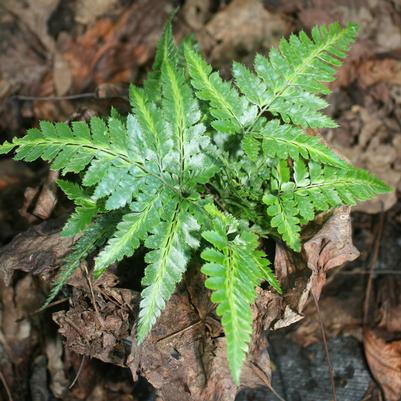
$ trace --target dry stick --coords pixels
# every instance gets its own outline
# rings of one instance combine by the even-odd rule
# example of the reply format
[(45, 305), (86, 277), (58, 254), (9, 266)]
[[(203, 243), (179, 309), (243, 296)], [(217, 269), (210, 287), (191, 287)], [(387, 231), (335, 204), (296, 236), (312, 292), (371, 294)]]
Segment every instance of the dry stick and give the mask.
[(23, 320), (41, 313), (50, 308), (57, 305), (64, 303), (70, 299), (68, 298), (65, 298), (58, 300), (51, 303), (45, 306), (40, 308), (29, 314), (25, 315), (20, 318), (17, 319), (16, 322), (19, 322)]
[[(339, 272), (339, 274), (346, 275), (369, 275), (370, 273), (369, 271), (363, 270), (357, 269), (359, 270), (355, 270), (349, 271)], [(390, 270), (382, 269), (384, 270), (377, 271), (376, 270), (375, 275), (401, 275), (401, 271), (397, 270)]]
[(273, 394), (277, 399), (281, 401), (285, 401), (286, 400), (282, 398), (273, 387), (269, 381), (269, 380), (266, 379), (266, 375), (263, 371), (258, 365), (253, 362), (251, 362), (251, 367), (253, 371), (258, 377), (266, 386)]
[(84, 268), (85, 274), (90, 290), (92, 302), (98, 319), (103, 329), (104, 325), (104, 321), (100, 314), (98, 309), (97, 306), (93, 288), (91, 279), (87, 268), (85, 264), (84, 263)]
[(337, 401), (336, 394), (336, 388), (334, 376), (334, 371), (332, 365), (328, 347), (326, 333), (323, 321), (321, 317), (320, 309), (319, 306), (318, 301), (315, 295), (312, 290), (312, 295), (315, 305), (317, 312), (320, 327), (322, 338), (324, 349), (328, 366), (328, 370), (331, 386), (333, 398), (333, 401)]
[(96, 93), (94, 92), (88, 92), (90, 93), (85, 93), (69, 95), (61, 96), (35, 96), (15, 95), (10, 97), (10, 99), (20, 100), (25, 101), (53, 101), (72, 100), (76, 100), (86, 98), (96, 98), (98, 97)]
[(376, 265), (379, 254), (384, 225), (385, 218), (385, 214), (383, 211), (383, 202), (381, 205), (382, 211), (380, 215), (380, 218), (378, 226), (375, 237), (375, 242), (373, 252), (370, 260), (369, 267), (369, 276), (365, 296), (363, 314), (363, 327), (365, 328), (368, 322), (369, 306), (373, 283), (373, 275)]
[(72, 382), (68, 388), (70, 391), (76, 383), (82, 371), (86, 357), (87, 356), (83, 355), (81, 361), (79, 368), (75, 377)]
[(0, 379), (4, 387), (8, 397), (9, 401), (13, 401), (13, 399), (9, 388), (6, 380), (2, 372), (0, 370)]

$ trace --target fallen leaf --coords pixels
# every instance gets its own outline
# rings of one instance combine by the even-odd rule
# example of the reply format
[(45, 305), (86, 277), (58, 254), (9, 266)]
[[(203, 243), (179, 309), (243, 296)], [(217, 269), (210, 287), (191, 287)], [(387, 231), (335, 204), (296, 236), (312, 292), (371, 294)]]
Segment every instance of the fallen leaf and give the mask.
[(56, 52), (54, 56), (53, 71), (53, 77), (56, 95), (61, 96), (65, 95), (70, 89), (72, 81), (72, 75), (70, 67), (67, 62), (59, 52)]
[(322, 289), (326, 281), (326, 274), (331, 269), (342, 265), (346, 262), (353, 261), (359, 256), (359, 252), (352, 243), (352, 233), (350, 213), (350, 207), (341, 207), (334, 210), (333, 214), (315, 235), (303, 245), (303, 249), (307, 262), (307, 267), (313, 271), (309, 282), (311, 291), (318, 300)]
[(37, 39), (41, 41), (48, 51), (53, 52), (55, 48), (55, 43), (53, 38), (48, 33), (48, 22), (49, 18), (57, 6), (60, 0), (3, 0), (2, 6), (20, 19), (22, 23), (29, 27), (30, 32), (35, 34)]
[[(378, 306), (376, 313), (379, 319), (378, 328), (384, 330), (394, 336), (401, 334), (401, 281), (398, 277), (396, 278), (390, 276), (386, 276), (380, 281), (376, 303)], [(395, 244), (392, 246), (396, 247), (398, 245)], [(393, 251), (397, 253), (397, 250)]]
[(373, 331), (367, 330), (364, 335), (364, 346), (368, 364), (372, 373), (384, 392), (386, 401), (399, 401), (401, 396), (401, 341), (386, 342), (375, 334)]
[(253, 56), (256, 51), (266, 51), (271, 47), (277, 44), (279, 40), (283, 35), (287, 34), (290, 28), (288, 21), (283, 18), (281, 14), (274, 14), (268, 11), (264, 8), (263, 3), (257, 0), (235, 0), (231, 2), (213, 17), (207, 24), (203, 30), (198, 33), (198, 37), (201, 46), (204, 51), (210, 54), (210, 61), (216, 65), (221, 66), (231, 64), (232, 60), (236, 60), (240, 57), (244, 63), (244, 55)]
[(50, 171), (44, 183), (41, 187), (28, 187), (25, 192), (25, 199), (23, 207), (19, 210), (21, 215), (27, 219), (31, 223), (37, 222), (39, 219), (44, 220), (48, 219), (52, 213), (57, 203), (57, 187), (55, 182), (58, 177), (58, 173), (54, 171)]
[(47, 359), (47, 365), (51, 380), (50, 387), (53, 394), (56, 398), (61, 398), (66, 391), (69, 384), (68, 380), (65, 375), (64, 370), (64, 365), (62, 360), (63, 350), (63, 345), (60, 337), (59, 336), (54, 339), (52, 338), (46, 338), (46, 348), (45, 348)]
[[(79, 354), (95, 357), (103, 361), (124, 367), (129, 351), (129, 343), (125, 340), (129, 337), (132, 320), (132, 306), (139, 301), (139, 294), (127, 289), (115, 288), (113, 293), (119, 295), (112, 297), (108, 291), (97, 286), (86, 286), (74, 287), (71, 299), (72, 307), (66, 311), (60, 311), (53, 314), (53, 319), (59, 327), (59, 333), (65, 337), (67, 346)], [(116, 276), (111, 273), (107, 272), (102, 275), (110, 278), (106, 282), (103, 277), (103, 283), (108, 282), (114, 285), (118, 283)], [(87, 278), (82, 276), (82, 272), (78, 269), (75, 274), (81, 277), (81, 281), (86, 282)], [(71, 282), (78, 282), (75, 278)]]
[(393, 59), (372, 59), (364, 62), (359, 66), (358, 71), (358, 81), (362, 88), (366, 88), (379, 82), (385, 82), (389, 84), (400, 85), (401, 83), (401, 62), (397, 60)]
[(15, 270), (19, 270), (42, 276), (47, 282), (50, 279), (49, 274), (61, 265), (63, 258), (70, 250), (74, 240), (70, 238), (61, 238), (59, 232), (63, 222), (59, 220), (53, 220), (38, 225), (18, 235), (8, 244), (0, 249), (0, 273), (7, 286), (10, 284)]
[(211, 0), (187, 0), (184, 4), (180, 13), (188, 26), (194, 31), (198, 31), (202, 29), (205, 25), (208, 19), (211, 15)]
[(75, 3), (75, 20), (82, 24), (90, 24), (94, 22), (97, 18), (103, 15), (107, 15), (111, 13), (115, 13), (119, 11), (119, 7), (120, 0), (77, 0)]

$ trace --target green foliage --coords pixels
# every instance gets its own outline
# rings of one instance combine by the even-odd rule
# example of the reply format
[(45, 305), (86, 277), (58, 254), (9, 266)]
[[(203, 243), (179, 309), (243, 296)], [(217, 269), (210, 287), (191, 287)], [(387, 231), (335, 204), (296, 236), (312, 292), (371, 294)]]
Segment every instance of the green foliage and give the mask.
[(73, 274), (83, 260), (84, 260), (99, 247), (104, 245), (107, 239), (113, 232), (118, 221), (121, 216), (121, 212), (115, 212), (100, 216), (99, 216), (93, 224), (85, 230), (83, 232), (81, 236), (74, 245), (72, 250), (64, 259), (63, 265), (59, 271), (56, 279), (43, 307), (43, 308), (49, 305), (55, 298)]
[(316, 213), (344, 205), (351, 205), (391, 190), (385, 184), (365, 171), (356, 169), (338, 156), (316, 137), (308, 135), (304, 128), (334, 127), (335, 123), (321, 111), (328, 105), (320, 96), (330, 92), (324, 83), (331, 82), (358, 30), (352, 23), (343, 28), (338, 24), (313, 28), (311, 39), (303, 32), (281, 41), (278, 49), (272, 49), (267, 57), (256, 55), (253, 71), (238, 63), (233, 64), (234, 81), (224, 81), (195, 49), (191, 40), (176, 48), (169, 21), (158, 45), (153, 68), (142, 88), (130, 86), (131, 113), (122, 117), (113, 109), (109, 118), (92, 117), (89, 122), (59, 123), (41, 122), (38, 128), (28, 130), (26, 136), (0, 146), (0, 155), (15, 150), (16, 160), (32, 161), (41, 158), (62, 174), (79, 173), (83, 186), (61, 179), (58, 185), (76, 207), (61, 233), (70, 237), (82, 233), (62, 269), (49, 297), (51, 301), (83, 260), (102, 247), (95, 258), (94, 275), (99, 276), (111, 265), (133, 255), (142, 245), (146, 250), (146, 264), (137, 330), (138, 342), (144, 341), (181, 279), (192, 256), (199, 247), (205, 263), (201, 271), (208, 277), (205, 284), (210, 289), (227, 338), (227, 357), (234, 381), (238, 384), (252, 334), (252, 305), (255, 301), (257, 285), (266, 280), (277, 292), (281, 291), (262, 246), (265, 237), (279, 238), (295, 251), (301, 251), (301, 227), (315, 218)]
[[(211, 230), (205, 230), (202, 234), (203, 238), (213, 246), (204, 249), (201, 255), (206, 262), (200, 271), (209, 277), (205, 283), (206, 287), (212, 290), (211, 300), (218, 305), (216, 312), (222, 319), (222, 323), (227, 339), (227, 355), (230, 368), (235, 383), (239, 385), (241, 368), (245, 360), (252, 332), (252, 311), (251, 306), (254, 302), (256, 297), (256, 287), (265, 279), (267, 275), (272, 277), (269, 267), (269, 263), (263, 251), (258, 250), (259, 244), (257, 235), (251, 232), (230, 215), (218, 211), (216, 207), (209, 205), (207, 209), (212, 217)], [(278, 282), (273, 279), (272, 283), (276, 289), (280, 291)]]

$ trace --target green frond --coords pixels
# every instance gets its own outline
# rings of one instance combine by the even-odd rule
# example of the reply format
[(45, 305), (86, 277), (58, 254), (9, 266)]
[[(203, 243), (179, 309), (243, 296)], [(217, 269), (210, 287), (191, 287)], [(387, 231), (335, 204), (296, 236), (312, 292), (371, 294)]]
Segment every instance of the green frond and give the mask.
[(10, 143), (6, 141), (2, 144), (0, 144), (0, 155), (9, 153), (10, 152), (17, 146), (15, 143)]
[(210, 106), (210, 112), (214, 119), (212, 126), (218, 131), (230, 134), (238, 133), (245, 126), (254, 120), (257, 111), (256, 107), (250, 106), (247, 100), (239, 95), (235, 88), (228, 82), (223, 81), (218, 72), (212, 72), (212, 68), (201, 56), (188, 46), (185, 46), (184, 53), (188, 70), (192, 84), (195, 89), (198, 98), (208, 102)]
[(97, 214), (99, 210), (96, 201), (93, 200), (89, 194), (84, 191), (82, 187), (75, 183), (60, 179), (56, 181), (58, 185), (70, 200), (72, 200), (77, 206), (75, 210), (66, 223), (61, 233), (61, 236), (68, 237), (77, 235), (89, 225)]
[(257, 76), (238, 64), (234, 64), (233, 71), (237, 85), (249, 100), (261, 108), (281, 117), (287, 123), (292, 123), (305, 128), (335, 127), (336, 125), (333, 120), (321, 113), (321, 110), (327, 107), (327, 103), (316, 95), (327, 94), (331, 91), (323, 84), (334, 80), (335, 69), (342, 65), (341, 59), (345, 57), (351, 43), (355, 40), (358, 27), (354, 24), (349, 24), (343, 29), (337, 22), (328, 26), (316, 27), (312, 30), (312, 39), (302, 32), (298, 35), (291, 35), (289, 40), (281, 39), (278, 49), (274, 48), (270, 51), (268, 58), (257, 54), (254, 65)]
[(97, 204), (91, 198), (91, 197), (79, 184), (69, 181), (61, 179), (57, 179), (57, 184), (60, 188), (65, 194), (69, 200), (73, 201), (75, 204), (83, 206), (94, 206)]
[(74, 245), (72, 250), (65, 258), (62, 266), (54, 282), (51, 290), (42, 308), (44, 308), (52, 302), (80, 265), (81, 261), (85, 260), (91, 253), (95, 251), (97, 247), (103, 245), (112, 233), (119, 218), (118, 213), (99, 216), (93, 224), (86, 228), (82, 235)]
[(115, 233), (109, 240), (106, 246), (95, 259), (95, 275), (99, 276), (113, 263), (121, 261), (125, 257), (132, 256), (154, 226), (158, 225), (160, 221), (159, 215), (161, 206), (161, 193), (156, 193), (150, 192), (148, 193), (139, 195), (136, 201), (131, 204), (131, 211), (124, 215), (121, 222), (117, 226)]
[[(277, 120), (271, 120), (258, 132), (253, 132), (249, 134), (254, 142), (253, 149), (257, 149), (261, 146), (265, 156), (272, 158), (288, 159), (290, 157), (295, 160), (300, 157), (316, 161), (321, 163), (338, 167), (345, 167), (347, 163), (320, 141), (319, 137), (305, 134), (302, 130), (294, 126), (286, 124), (282, 124)], [(245, 136), (244, 140), (247, 140), (248, 136)]]
[(203, 231), (201, 236), (213, 246), (201, 252), (201, 257), (207, 262), (202, 266), (201, 270), (208, 278), (205, 283), (206, 287), (212, 290), (211, 301), (218, 304), (216, 312), (220, 316), (227, 342), (227, 357), (231, 373), (235, 383), (239, 385), (242, 366), (245, 360), (252, 334), (252, 313), (251, 306), (256, 298), (256, 288), (266, 276), (268, 262), (263, 252), (258, 251), (259, 243), (256, 235), (239, 227), (238, 223), (229, 216), (216, 213), (212, 210), (212, 229), (208, 231)]
[(266, 100), (266, 96), (267, 86), (264, 81), (257, 76), (247, 68), (243, 65), (235, 61), (233, 64), (232, 70), (236, 85), (249, 101), (258, 106), (261, 107), (265, 106)]
[(143, 85), (149, 99), (154, 101), (160, 98), (161, 80), (161, 72), (162, 66), (165, 61), (176, 63), (178, 59), (178, 51), (174, 41), (172, 29), (172, 21), (176, 14), (176, 10), (170, 16), (165, 26), (156, 48), (155, 58), (152, 67), (152, 71), (149, 72)]
[(190, 186), (193, 186), (199, 183), (206, 183), (215, 173), (217, 169), (216, 165), (207, 154), (210, 141), (209, 137), (205, 135), (206, 127), (200, 122), (201, 114), (197, 101), (193, 95), (192, 91), (185, 79), (183, 71), (175, 69), (170, 62), (165, 62), (162, 69), (162, 78), (163, 100), (162, 98), (163, 111), (170, 130), (171, 128), (171, 137), (174, 144), (173, 149), (169, 156), (172, 161), (168, 169), (173, 175), (177, 175), (178, 181), (183, 191), (188, 191)]
[(188, 211), (185, 204), (179, 203), (176, 199), (172, 198), (169, 203), (164, 205), (163, 212), (161, 216), (162, 220), (158, 225), (152, 228), (152, 232), (145, 241), (145, 247), (151, 250), (145, 255), (145, 260), (148, 264), (145, 270), (145, 275), (142, 281), (144, 288), (141, 295), (139, 318), (137, 333), (138, 342), (142, 342), (150, 331), (175, 289), (176, 285), (181, 279), (186, 269), (189, 258), (189, 250), (198, 246), (199, 242), (192, 234), (200, 229), (197, 222)]
[(70, 237), (78, 234), (88, 226), (92, 221), (95, 217), (98, 211), (96, 204), (95, 202), (92, 206), (88, 205), (84, 206), (77, 206), (75, 210), (69, 218), (65, 224), (61, 232), (61, 236), (66, 237)]
[[(172, 149), (172, 145), (171, 141), (168, 137), (164, 125), (163, 116), (160, 107), (153, 102), (149, 100), (144, 90), (131, 85), (130, 90), (130, 98), (132, 109), (134, 114), (131, 118), (131, 123), (135, 129), (134, 134), (138, 138), (135, 142), (136, 147), (143, 148), (146, 152), (146, 158), (151, 162), (156, 164), (159, 172), (163, 171), (163, 167), (169, 154)], [(137, 143), (139, 139), (145, 142), (141, 145)]]
[(268, 206), (266, 210), (267, 211), (267, 215), (271, 217), (270, 223), (271, 227), (276, 228), (278, 232), (289, 247), (298, 252), (301, 250), (300, 233), (301, 229), (300, 225), (300, 221), (297, 215), (299, 214), (296, 203), (291, 197), (280, 196), (280, 197), (269, 194), (263, 197), (263, 202)]
[(309, 174), (310, 184), (302, 186), (297, 186), (294, 191), (294, 194), (299, 197), (307, 197), (317, 211), (325, 211), (331, 208), (343, 205), (354, 205), (359, 201), (363, 201), (371, 199), (380, 194), (393, 191), (390, 187), (383, 182), (366, 171), (354, 168), (344, 169), (337, 169), (329, 167), (325, 167), (319, 175), (313, 176), (311, 164), (309, 167)]
[(364, 201), (392, 190), (385, 183), (365, 171), (347, 166), (347, 168), (338, 168), (327, 166), (323, 168), (318, 163), (311, 161), (307, 165), (300, 159), (293, 164), (291, 178), (289, 172), (289, 168), (286, 161), (281, 161), (278, 165), (271, 184), (271, 192), (264, 195), (263, 201), (267, 206), (267, 213), (271, 218), (270, 225), (275, 228), (289, 246), (296, 251), (300, 251), (300, 226), (314, 219), (316, 212), (322, 212), (343, 205), (354, 205), (359, 201)]
[(42, 121), (40, 124), (40, 129), (32, 129), (28, 130), (26, 136), (22, 138), (16, 138), (13, 142), (13, 146), (16, 147), (16, 160), (34, 161), (39, 158), (51, 162), (52, 169), (62, 171), (63, 174), (70, 172), (79, 173), (87, 167), (95, 156), (104, 160), (115, 158), (122, 159), (125, 163), (129, 163), (127, 156), (126, 150), (122, 150), (117, 144), (110, 142), (110, 138), (106, 137), (104, 133), (108, 133), (107, 128), (101, 124), (96, 123), (101, 120), (95, 117), (91, 121), (92, 134), (87, 124), (83, 122), (74, 122), (71, 127), (63, 123), (53, 123)]

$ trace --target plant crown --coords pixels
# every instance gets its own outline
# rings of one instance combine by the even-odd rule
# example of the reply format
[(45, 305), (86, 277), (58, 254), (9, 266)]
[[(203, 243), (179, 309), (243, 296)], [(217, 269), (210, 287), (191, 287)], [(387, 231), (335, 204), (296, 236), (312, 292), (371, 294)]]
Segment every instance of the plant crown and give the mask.
[(256, 287), (266, 280), (276, 291), (282, 292), (260, 243), (266, 236), (282, 241), (295, 252), (301, 251), (301, 227), (314, 219), (316, 214), (343, 205), (353, 205), (390, 190), (388, 186), (365, 171), (353, 167), (322, 143), (319, 138), (305, 133), (308, 128), (336, 127), (336, 123), (321, 111), (329, 104), (319, 95), (326, 95), (331, 91), (323, 84), (334, 80), (335, 69), (339, 67), (357, 33), (357, 26), (352, 23), (342, 28), (338, 23), (313, 28), (310, 38), (303, 32), (280, 41), (278, 48), (271, 49), (267, 57), (257, 54), (252, 71), (236, 61), (233, 65), (233, 81), (224, 81), (196, 50), (191, 41), (186, 39), (178, 48), (173, 41), (171, 23), (168, 23), (158, 45), (153, 68), (142, 88), (132, 85), (130, 89), (131, 113), (123, 117), (113, 109), (109, 118), (92, 117), (88, 123), (79, 120), (70, 124), (41, 121), (39, 128), (30, 129), (25, 136), (0, 146), (0, 154), (15, 150), (15, 159), (29, 161), (41, 158), (62, 174), (75, 173), (81, 178), (81, 184), (59, 179), (59, 187), (77, 206), (62, 231), (63, 236), (81, 235), (61, 270), (48, 300), (52, 300), (84, 258), (102, 246), (95, 260), (94, 275), (99, 276), (111, 265), (133, 255), (141, 245), (147, 250), (136, 338), (141, 343), (150, 331), (182, 277), (194, 252), (199, 252), (204, 262), (201, 271), (206, 277), (205, 286), (210, 290), (225, 332), (228, 362), (234, 382), (239, 384), (241, 368), (245, 360), (252, 333), (252, 305), (256, 299)]

